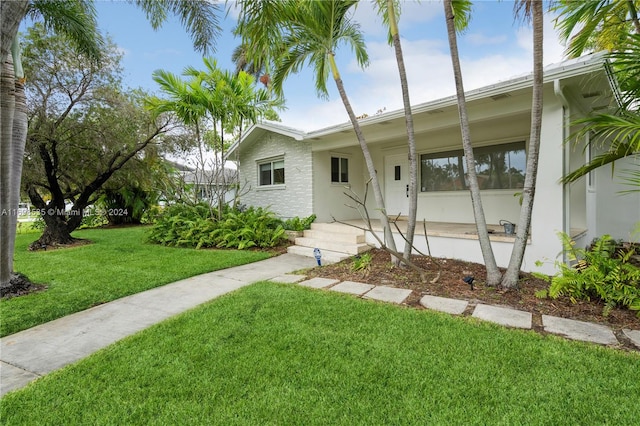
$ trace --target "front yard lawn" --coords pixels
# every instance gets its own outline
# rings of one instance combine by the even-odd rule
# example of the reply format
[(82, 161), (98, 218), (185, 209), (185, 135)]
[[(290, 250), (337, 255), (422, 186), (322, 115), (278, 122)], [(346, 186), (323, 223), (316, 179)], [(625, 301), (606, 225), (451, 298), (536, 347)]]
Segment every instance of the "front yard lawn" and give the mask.
[(15, 270), (26, 275), (33, 282), (47, 285), (48, 289), (44, 291), (0, 301), (1, 322), (0, 327), (0, 336), (4, 336), (122, 297), (196, 275), (269, 258), (269, 253), (255, 251), (179, 249), (145, 243), (146, 227), (126, 227), (111, 229), (94, 229), (74, 232), (74, 237), (92, 240), (92, 244), (63, 249), (33, 252), (27, 250), (28, 245), (37, 238), (39, 234), (21, 234), (16, 237)]
[(330, 292), (317, 291), (293, 285), (258, 283), (217, 299), (117, 343), (76, 364), (50, 374), (3, 398), (0, 410), (4, 424), (215, 424), (234, 425), (292, 424), (369, 424), (554, 424), (637, 424), (640, 414), (640, 355), (518, 330), (510, 330), (491, 324), (427, 311), (403, 308)]

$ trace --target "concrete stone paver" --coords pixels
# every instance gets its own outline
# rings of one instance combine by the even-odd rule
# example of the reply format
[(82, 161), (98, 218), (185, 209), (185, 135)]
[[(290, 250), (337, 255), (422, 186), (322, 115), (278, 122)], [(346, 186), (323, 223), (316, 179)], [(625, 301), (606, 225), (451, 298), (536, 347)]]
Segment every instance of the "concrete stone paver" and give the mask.
[(311, 279), (303, 281), (299, 283), (302, 286), (319, 289), (325, 288), (331, 285), (336, 284), (340, 280), (324, 278), (316, 277)]
[(466, 309), (469, 303), (470, 302), (462, 300), (440, 297), (436, 296), (426, 295), (421, 298), (420, 304), (426, 308), (443, 312), (456, 315), (461, 315)]
[(307, 277), (303, 275), (288, 274), (284, 274), (286, 275), (281, 275), (273, 278), (268, 281), (274, 282), (285, 283), (297, 283), (305, 279)]
[(330, 288), (330, 290), (345, 293), (353, 294), (358, 295), (362, 295), (366, 293), (375, 287), (374, 285), (364, 283), (349, 281), (344, 281)]
[(501, 325), (518, 328), (530, 329), (532, 326), (532, 313), (521, 311), (509, 308), (495, 306), (482, 304), (478, 304), (474, 310), (472, 316), (483, 320), (493, 322)]
[(403, 303), (406, 299), (412, 292), (412, 290), (383, 286), (376, 286), (365, 294), (364, 298), (368, 298), (381, 301), (399, 304)]
[(622, 331), (627, 338), (629, 338), (636, 347), (640, 348), (640, 331), (636, 330), (624, 329)]
[(615, 335), (611, 329), (603, 325), (574, 320), (552, 316), (542, 315), (542, 322), (545, 331), (555, 334), (561, 335), (570, 339), (610, 345), (618, 344), (619, 343)]

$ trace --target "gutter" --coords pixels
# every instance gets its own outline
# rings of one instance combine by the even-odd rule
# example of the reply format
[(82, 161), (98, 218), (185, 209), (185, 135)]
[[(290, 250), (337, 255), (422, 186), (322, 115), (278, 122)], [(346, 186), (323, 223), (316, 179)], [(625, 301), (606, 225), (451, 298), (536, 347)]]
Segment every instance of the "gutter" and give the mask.
[[(563, 178), (569, 172), (570, 166), (570, 144), (566, 142), (570, 132), (570, 114), (569, 103), (565, 96), (559, 79), (553, 80), (554, 93), (561, 103), (562, 107), (562, 140), (563, 144), (562, 155), (563, 165), (562, 172)], [(571, 216), (571, 185), (565, 183), (563, 186), (563, 191), (562, 208), (563, 216), (562, 220), (563, 224), (563, 232), (570, 236)], [(563, 250), (563, 262), (568, 263), (567, 255)]]

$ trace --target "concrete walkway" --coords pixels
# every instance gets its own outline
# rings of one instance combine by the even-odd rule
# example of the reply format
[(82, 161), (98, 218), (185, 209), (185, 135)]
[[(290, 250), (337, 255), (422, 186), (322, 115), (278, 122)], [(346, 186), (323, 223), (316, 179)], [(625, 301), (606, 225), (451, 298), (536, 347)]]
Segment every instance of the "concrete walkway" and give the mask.
[[(261, 280), (269, 280), (282, 283), (296, 283), (307, 287), (351, 294), (359, 297), (391, 303), (401, 304), (411, 295), (411, 290), (323, 278), (314, 278), (307, 280), (303, 275), (290, 275), (294, 271), (315, 266), (315, 259), (292, 254), (284, 254), (267, 260), (200, 275), (120, 299), (37, 326), (0, 339), (0, 395), (23, 387), (30, 382), (50, 372), (75, 362), (117, 341), (173, 316), (227, 293)], [(505, 326), (528, 329), (532, 329), (532, 317), (530, 313), (503, 307), (480, 304), (474, 306), (466, 301), (430, 296), (424, 296), (419, 303), (426, 308), (457, 315), (468, 314), (479, 319), (494, 322)], [(611, 329), (605, 326), (549, 316), (541, 316), (545, 331), (573, 339), (608, 345), (619, 345), (618, 339)], [(640, 330), (623, 330), (621, 335), (640, 349)]]
[(265, 280), (301, 269), (312, 267), (316, 264), (315, 259), (291, 254), (285, 254), (258, 262), (213, 272), (193, 277), (107, 303), (4, 337), (0, 339), (0, 395), (23, 387), (32, 380), (77, 361), (121, 339), (217, 297), (255, 282)]

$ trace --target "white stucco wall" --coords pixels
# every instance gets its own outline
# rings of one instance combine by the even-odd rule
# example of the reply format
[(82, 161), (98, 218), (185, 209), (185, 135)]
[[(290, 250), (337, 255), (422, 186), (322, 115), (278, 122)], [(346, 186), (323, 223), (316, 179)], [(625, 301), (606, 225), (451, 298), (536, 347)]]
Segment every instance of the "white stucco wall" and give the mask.
[(638, 170), (640, 166), (640, 158), (635, 156), (616, 161), (613, 177), (610, 165), (597, 168), (593, 173), (593, 184), (590, 188), (588, 195), (588, 220), (589, 226), (587, 243), (591, 242), (593, 238), (608, 234), (614, 238), (629, 241), (638, 241), (640, 236), (632, 234), (640, 221), (640, 192), (621, 194), (620, 191), (627, 191), (633, 187), (623, 184), (620, 178), (621, 172), (626, 169)]
[[(311, 148), (309, 142), (297, 141), (292, 138), (275, 134), (267, 134), (263, 138), (247, 147), (243, 146), (240, 152), (240, 163), (239, 167), (240, 185), (246, 185), (239, 201), (249, 206), (267, 207), (282, 218), (298, 217), (307, 217), (313, 213), (312, 177), (313, 173)], [(285, 184), (271, 187), (258, 185), (258, 164), (263, 160), (280, 156), (284, 157), (285, 179)]]
[[(348, 147), (327, 151), (319, 151), (313, 153), (314, 212), (319, 222), (329, 222), (334, 219), (341, 220), (358, 218), (356, 211), (347, 205), (355, 205), (344, 193), (350, 193), (349, 189), (359, 196), (363, 197), (366, 169), (360, 147)], [(349, 159), (349, 184), (331, 183), (331, 157), (341, 157)]]

